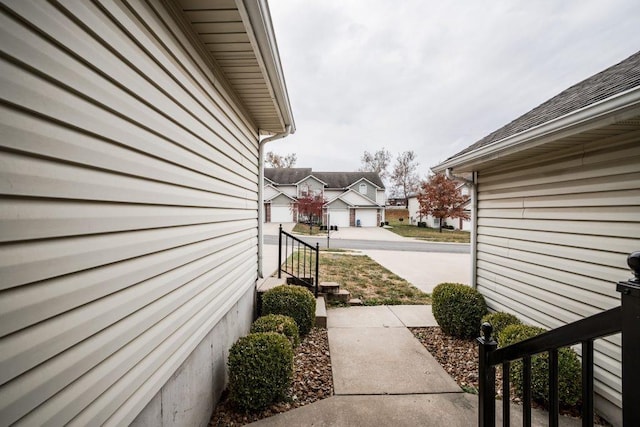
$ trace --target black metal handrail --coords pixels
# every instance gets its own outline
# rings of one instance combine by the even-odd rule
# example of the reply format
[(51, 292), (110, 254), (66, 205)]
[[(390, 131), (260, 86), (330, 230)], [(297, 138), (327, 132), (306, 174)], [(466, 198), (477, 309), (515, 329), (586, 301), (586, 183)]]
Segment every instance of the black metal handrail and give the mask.
[[(319, 242), (314, 246), (284, 231), (280, 223), (279, 229), (278, 274), (279, 279), (283, 273), (288, 274), (287, 283), (303, 286), (313, 291), (315, 296), (318, 296), (319, 256)], [(282, 259), (283, 239), (286, 257), (284, 263)], [(288, 255), (291, 250), (291, 256)]]
[(479, 425), (483, 427), (494, 426), (496, 421), (495, 406), (495, 365), (502, 365), (503, 381), (503, 394), (502, 417), (504, 426), (510, 426), (510, 404), (509, 373), (511, 361), (523, 359), (523, 426), (531, 426), (531, 356), (548, 351), (549, 357), (549, 426), (558, 426), (559, 416), (558, 373), (558, 349), (576, 344), (582, 344), (582, 426), (593, 426), (594, 412), (593, 396), (594, 352), (594, 340), (616, 333), (622, 332), (622, 386), (623, 424), (631, 426), (640, 425), (640, 405), (631, 401), (636, 394), (631, 388), (640, 382), (640, 290), (640, 252), (634, 252), (628, 258), (628, 264), (634, 272), (636, 278), (617, 283), (617, 289), (621, 294), (621, 306), (603, 312), (558, 328), (518, 343), (497, 350), (497, 342), (492, 337), (492, 326), (488, 323), (482, 324), (482, 336), (478, 338), (479, 348)]

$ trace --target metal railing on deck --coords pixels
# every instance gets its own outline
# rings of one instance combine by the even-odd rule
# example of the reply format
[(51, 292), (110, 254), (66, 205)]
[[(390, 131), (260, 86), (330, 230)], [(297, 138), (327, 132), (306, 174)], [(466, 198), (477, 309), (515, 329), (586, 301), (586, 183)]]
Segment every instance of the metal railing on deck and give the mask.
[[(313, 291), (315, 296), (318, 296), (319, 255), (319, 243), (316, 243), (315, 247), (284, 231), (280, 223), (279, 229), (278, 274), (279, 279), (283, 273), (288, 274), (287, 283), (303, 286)], [(284, 248), (285, 258), (284, 264), (282, 258)]]
[(531, 356), (548, 351), (549, 357), (549, 426), (558, 426), (559, 416), (558, 373), (558, 349), (580, 343), (582, 347), (582, 426), (593, 426), (594, 414), (594, 340), (616, 333), (622, 332), (622, 390), (623, 422), (625, 426), (640, 426), (640, 407), (636, 389), (640, 381), (640, 252), (635, 252), (628, 256), (628, 264), (635, 274), (635, 278), (617, 284), (617, 291), (621, 292), (621, 306), (555, 329), (518, 343), (498, 349), (496, 341), (492, 337), (492, 326), (488, 323), (482, 324), (482, 336), (477, 339), (479, 344), (479, 427), (494, 426), (496, 421), (495, 404), (495, 365), (502, 365), (503, 389), (503, 401), (502, 410), (503, 426), (510, 426), (510, 399), (509, 370), (511, 361), (523, 359), (523, 426), (531, 426)]

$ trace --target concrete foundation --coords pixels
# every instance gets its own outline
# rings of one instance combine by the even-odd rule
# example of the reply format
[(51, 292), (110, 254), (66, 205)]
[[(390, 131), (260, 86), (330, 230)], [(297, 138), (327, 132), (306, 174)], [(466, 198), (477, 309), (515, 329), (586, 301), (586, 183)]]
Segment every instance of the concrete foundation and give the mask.
[(227, 384), (228, 376), (226, 364), (230, 347), (238, 338), (247, 334), (254, 317), (255, 291), (252, 286), (199, 344), (180, 367), (130, 425), (137, 426), (207, 426), (214, 407)]

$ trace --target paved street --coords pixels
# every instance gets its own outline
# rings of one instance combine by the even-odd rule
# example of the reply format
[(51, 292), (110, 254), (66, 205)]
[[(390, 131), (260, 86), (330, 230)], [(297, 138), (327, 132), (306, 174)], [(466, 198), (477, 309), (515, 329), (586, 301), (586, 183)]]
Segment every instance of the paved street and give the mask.
[[(374, 250), (400, 251), (413, 252), (434, 252), (447, 253), (468, 254), (470, 249), (468, 244), (426, 242), (408, 239), (405, 241), (387, 241), (375, 240), (353, 239), (329, 239), (329, 247), (334, 248), (365, 250), (369, 249)], [(317, 241), (322, 249), (327, 247), (327, 237), (313, 237), (295, 236), (310, 244), (315, 245)], [(274, 235), (264, 235), (264, 243), (268, 245), (278, 245), (278, 237)]]

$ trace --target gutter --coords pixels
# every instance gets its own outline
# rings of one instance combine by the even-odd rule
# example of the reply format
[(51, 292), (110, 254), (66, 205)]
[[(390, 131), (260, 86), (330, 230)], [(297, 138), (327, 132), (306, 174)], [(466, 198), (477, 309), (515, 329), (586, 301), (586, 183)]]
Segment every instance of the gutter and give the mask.
[(258, 276), (259, 278), (263, 278), (263, 252), (264, 238), (263, 234), (264, 212), (264, 148), (267, 143), (275, 140), (284, 138), (288, 136), (292, 133), (292, 125), (287, 125), (284, 132), (265, 138), (259, 142), (259, 171), (258, 194)]
[(632, 118), (639, 114), (640, 102), (640, 86), (571, 112), (567, 114), (524, 131), (448, 160), (432, 168), (433, 172), (443, 172), (449, 168), (466, 171), (472, 171), (485, 161), (502, 157), (506, 155), (525, 150), (554, 141), (558, 139)]

